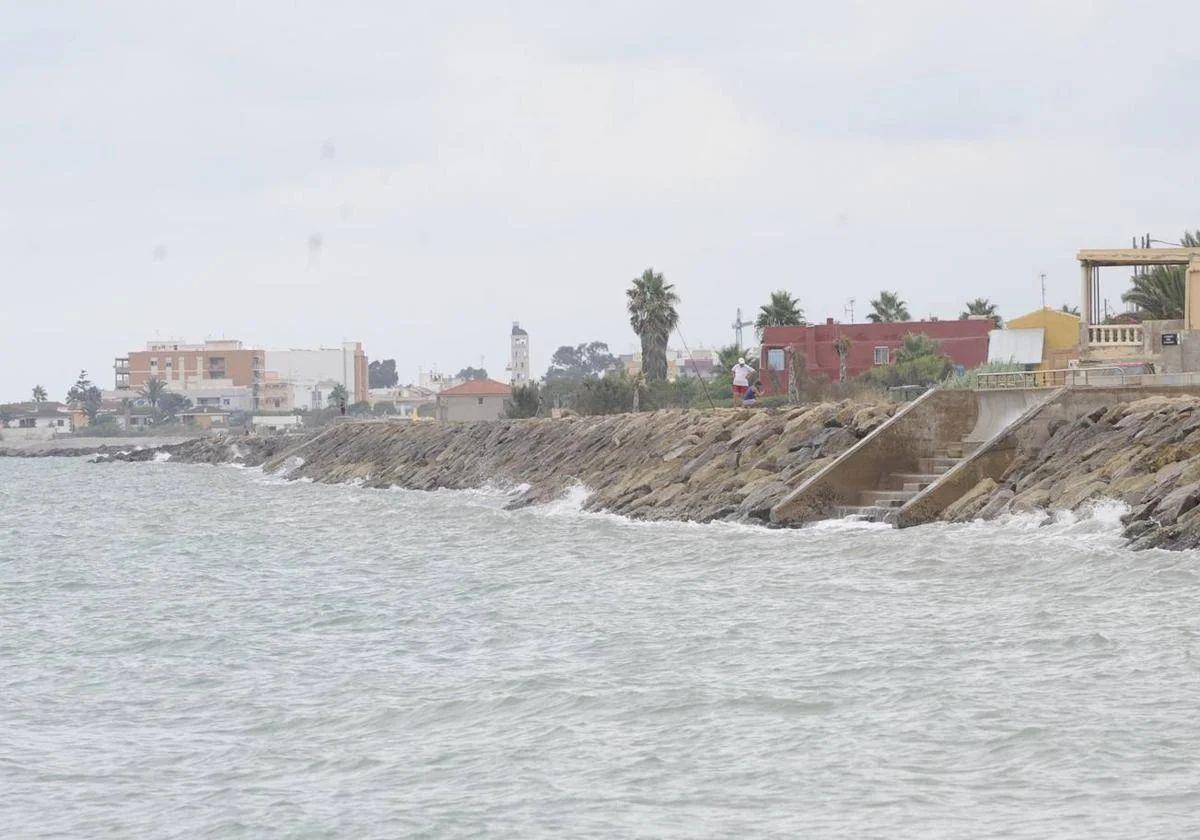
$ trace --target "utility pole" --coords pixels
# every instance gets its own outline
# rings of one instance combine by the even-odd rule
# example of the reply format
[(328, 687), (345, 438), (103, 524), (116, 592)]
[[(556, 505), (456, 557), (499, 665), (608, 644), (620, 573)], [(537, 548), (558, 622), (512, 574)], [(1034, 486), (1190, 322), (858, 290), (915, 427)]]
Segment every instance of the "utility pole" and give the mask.
[(848, 314), (848, 323), (854, 324), (854, 307), (856, 300), (854, 297), (849, 298), (846, 306), (844, 310), (844, 313)]
[(1046, 309), (1046, 275), (1044, 272), (1040, 274), (1041, 288), (1041, 300), (1042, 308)]

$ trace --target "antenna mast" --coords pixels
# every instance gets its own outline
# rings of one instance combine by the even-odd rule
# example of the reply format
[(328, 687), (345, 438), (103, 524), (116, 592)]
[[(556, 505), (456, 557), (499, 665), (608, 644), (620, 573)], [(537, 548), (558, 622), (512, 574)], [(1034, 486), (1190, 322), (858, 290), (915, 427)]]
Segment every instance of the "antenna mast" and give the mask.
[(742, 349), (743, 334), (743, 327), (753, 325), (753, 321), (744, 321), (742, 317), (742, 311), (740, 307), (736, 309), (736, 319), (732, 326), (735, 332), (735, 345), (739, 351)]

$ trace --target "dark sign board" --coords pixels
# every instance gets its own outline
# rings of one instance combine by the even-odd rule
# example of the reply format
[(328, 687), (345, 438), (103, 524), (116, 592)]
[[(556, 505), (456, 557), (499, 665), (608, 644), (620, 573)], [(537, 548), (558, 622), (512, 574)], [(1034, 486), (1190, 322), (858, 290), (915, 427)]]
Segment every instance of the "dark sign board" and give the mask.
[(1178, 333), (1172, 332), (1161, 333), (1161, 342), (1162, 346), (1177, 346), (1179, 343), (1179, 337)]

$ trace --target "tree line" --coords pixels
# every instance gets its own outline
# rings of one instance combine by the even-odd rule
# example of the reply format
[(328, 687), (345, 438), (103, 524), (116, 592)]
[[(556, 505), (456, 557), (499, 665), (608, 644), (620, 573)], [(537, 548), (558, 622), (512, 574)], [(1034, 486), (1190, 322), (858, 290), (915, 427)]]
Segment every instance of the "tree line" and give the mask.
[[(641, 346), (641, 366), (635, 373), (623, 368), (606, 343), (595, 341), (557, 348), (542, 379), (514, 389), (508, 408), (509, 417), (528, 417), (548, 414), (553, 408), (566, 408), (586, 415), (671, 407), (699, 407), (732, 405), (732, 368), (748, 350), (733, 344), (718, 349), (715, 377), (710, 381), (687, 375), (668, 382), (668, 345), (679, 324), (679, 294), (662, 273), (650, 267), (633, 279), (625, 294), (629, 323)], [(944, 377), (952, 366), (926, 336), (907, 338), (891, 378), (924, 380)], [(754, 326), (759, 339), (768, 327), (806, 325), (806, 318), (800, 300), (783, 288), (772, 293), (756, 314)], [(898, 322), (912, 320), (906, 303), (898, 292), (884, 290), (872, 302), (868, 319), (874, 322)], [(983, 297), (967, 302), (961, 317), (988, 317), (1001, 324), (996, 305)], [(836, 349), (842, 359), (842, 381), (846, 380), (844, 359), (850, 344), (843, 338)], [(891, 387), (889, 378), (876, 374), (881, 381), (868, 381), (873, 387)]]

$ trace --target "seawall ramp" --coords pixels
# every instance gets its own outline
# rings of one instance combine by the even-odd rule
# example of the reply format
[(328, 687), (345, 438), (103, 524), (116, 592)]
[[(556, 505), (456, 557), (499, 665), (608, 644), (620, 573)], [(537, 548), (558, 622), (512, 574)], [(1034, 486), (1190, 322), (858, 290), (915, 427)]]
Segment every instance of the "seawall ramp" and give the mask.
[(780, 524), (797, 524), (835, 517), (847, 509), (861, 508), (875, 510), (881, 505), (897, 507), (916, 491), (908, 485), (925, 486), (960, 458), (962, 441), (979, 423), (977, 393), (966, 390), (931, 390), (903, 408), (891, 419), (799, 486), (771, 510), (771, 521)]
[(977, 419), (975, 425), (963, 440), (965, 451), (970, 452), (976, 450), (1007, 428), (1030, 409), (1041, 405), (1058, 392), (1054, 389), (1006, 389), (990, 391), (983, 390), (974, 392), (977, 403)]

